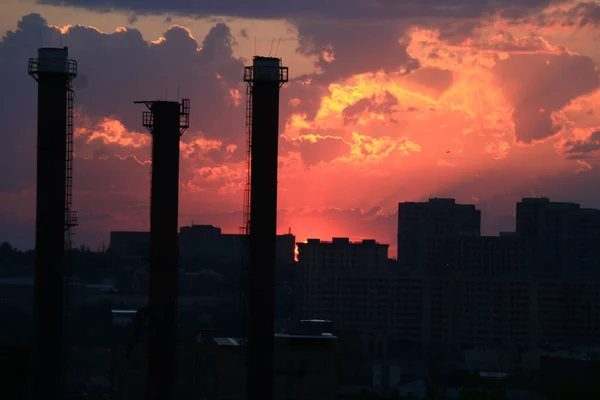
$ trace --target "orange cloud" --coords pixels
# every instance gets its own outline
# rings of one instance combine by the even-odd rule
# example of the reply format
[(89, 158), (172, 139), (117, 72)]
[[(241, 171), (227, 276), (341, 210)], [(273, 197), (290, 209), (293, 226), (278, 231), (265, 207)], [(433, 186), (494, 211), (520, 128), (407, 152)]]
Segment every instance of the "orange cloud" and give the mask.
[[(148, 146), (152, 140), (148, 133), (134, 132), (127, 130), (120, 121), (108, 117), (103, 119), (93, 127), (81, 127), (75, 129), (75, 137), (83, 139), (87, 144), (97, 141), (107, 145), (112, 144), (122, 147), (129, 147), (138, 148)], [(89, 120), (83, 119), (83, 122), (89, 124)]]
[[(339, 136), (311, 134), (305, 134), (298, 137), (288, 139), (285, 135), (281, 138), (290, 142), (293, 149), (298, 149), (304, 163), (309, 166), (317, 164), (321, 162), (328, 163), (330, 168), (344, 168), (343, 164), (349, 164), (360, 165), (364, 167), (375, 164), (382, 160), (393, 155), (399, 159), (407, 156), (414, 152), (418, 152), (422, 149), (416, 144), (403, 137), (397, 139), (390, 137), (375, 138), (353, 132), (351, 140), (347, 141)], [(325, 155), (321, 149), (325, 146)]]
[(188, 192), (203, 193), (210, 193), (233, 194), (241, 191), (245, 182), (245, 175), (243, 169), (232, 166), (224, 165), (217, 165), (195, 168), (193, 168), (191, 178), (186, 180), (182, 178), (182, 189)]
[(329, 45), (323, 50), (322, 55), (323, 60), (328, 63), (335, 61), (335, 56), (333, 48), (331, 45)]
[[(376, 147), (378, 156), (367, 156), (367, 160), (384, 160), (395, 155), (391, 148), (406, 149), (410, 152), (420, 152), (424, 146), (430, 147), (433, 133), (440, 130), (452, 132), (453, 140), (463, 141), (465, 135), (482, 137), (481, 151), (495, 159), (506, 157), (515, 139), (515, 128), (512, 119), (513, 105), (508, 102), (492, 68), (503, 58), (490, 52), (475, 53), (468, 47), (453, 47), (439, 40), (439, 31), (414, 28), (411, 33), (407, 53), (430, 71), (428, 75), (403, 69), (389, 73), (380, 72), (355, 75), (340, 82), (329, 85), (328, 94), (322, 98), (314, 119), (309, 120), (306, 114), (292, 114), (285, 125), (285, 137), (296, 138), (309, 134), (327, 136), (327, 132), (333, 132), (348, 143), (355, 143), (351, 153), (355, 158)], [(435, 81), (438, 77), (447, 76), (445, 71), (449, 71), (451, 78), (450, 84)], [(361, 136), (373, 138), (380, 140), (366, 145)], [(433, 119), (443, 121), (437, 127), (432, 123)], [(435, 157), (431, 162), (436, 163), (439, 157)], [(401, 138), (406, 138), (406, 142), (401, 144)], [(433, 86), (428, 86), (433, 81)]]
[[(93, 26), (89, 26), (75, 25), (68, 24), (63, 26), (51, 25), (47, 25), (51, 28), (57, 29), (62, 35), (65, 35), (69, 33), (72, 29), (80, 27), (82, 28), (94, 30), (98, 33), (106, 34), (99, 29)], [(116, 32), (120, 32), (122, 28), (118, 27), (115, 31)]]
[(181, 153), (183, 158), (189, 158), (193, 156), (193, 155), (202, 154), (212, 150), (218, 150), (222, 149), (223, 145), (222, 141), (215, 140), (211, 140), (203, 138), (196, 138), (191, 140), (181, 142), (180, 147)]
[[(355, 74), (310, 76), (288, 84), (287, 98), (282, 103), (283, 126), (279, 160), (279, 203), (282, 208), (279, 228), (286, 231), (289, 225), (300, 238), (341, 236), (370, 237), (394, 242), (393, 212), (398, 201), (421, 200), (432, 195), (463, 196), (462, 201), (475, 201), (487, 207), (493, 198), (505, 196), (518, 186), (531, 187), (543, 176), (564, 173), (586, 176), (596, 164), (592, 158), (600, 156), (600, 90), (585, 94), (586, 87), (593, 91), (594, 64), (583, 56), (594, 48), (582, 48), (583, 41), (568, 39), (557, 30), (558, 22), (539, 21), (540, 31), (533, 24), (516, 26), (497, 15), (477, 21), (471, 32), (449, 39), (447, 29), (410, 28), (400, 42), (390, 38), (398, 48), (381, 49), (382, 53), (405, 50), (411, 62), (386, 69), (364, 69)], [(205, 135), (212, 120), (203, 116), (199, 130), (183, 136), (181, 146), (181, 214), (188, 215), (201, 208), (208, 213), (231, 213), (241, 211), (245, 176), (243, 133), (243, 109), (237, 108), (242, 102), (241, 84), (230, 85), (233, 66), (208, 71), (212, 80), (216, 76), (224, 106), (242, 114), (236, 128), (222, 128), (223, 111), (213, 113), (215, 130)], [(83, 162), (111, 164), (111, 174), (125, 163), (140, 169), (135, 181), (146, 180), (150, 134), (128, 131), (119, 120), (108, 118), (93, 123), (82, 119), (76, 132)], [(315, 54), (325, 72), (333, 71), (345, 56), (343, 46), (316, 48)], [(543, 12), (557, 19), (574, 7), (566, 5)], [(117, 189), (124, 186), (108, 176), (105, 187)], [(178, 39), (193, 36), (183, 27), (174, 32)], [(153, 43), (168, 46), (172, 38), (167, 34)], [(136, 189), (146, 199), (146, 181)], [(573, 21), (583, 22), (582, 7)], [(241, 217), (224, 229), (230, 230), (241, 222)], [(537, 132), (531, 136), (522, 136), (523, 132)], [(385, 220), (385, 229), (377, 224)]]
[(229, 92), (233, 105), (237, 107), (238, 106), (240, 105), (240, 101), (241, 97), (240, 93), (238, 89), (230, 89)]
[(600, 10), (600, 4), (594, 1), (580, 1), (568, 0), (561, 3), (551, 5), (534, 17), (529, 19), (529, 23), (541, 27), (547, 27), (551, 28), (558, 27), (562, 29), (572, 28), (577, 30), (589, 27), (592, 28), (597, 27), (600, 22), (599, 12)]
[(351, 149), (350, 156), (344, 159), (365, 165), (376, 163), (383, 159), (391, 156), (400, 157), (405, 157), (409, 155), (413, 152), (420, 152), (421, 149), (419, 145), (410, 141), (404, 137), (397, 139), (390, 137), (375, 138), (353, 132), (353, 143), (351, 143)]

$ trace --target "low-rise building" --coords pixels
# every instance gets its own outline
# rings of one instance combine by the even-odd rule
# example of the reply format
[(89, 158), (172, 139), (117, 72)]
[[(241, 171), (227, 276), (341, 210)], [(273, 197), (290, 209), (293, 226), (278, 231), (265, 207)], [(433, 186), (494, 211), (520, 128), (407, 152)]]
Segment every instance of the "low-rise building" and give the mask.
[[(274, 399), (279, 400), (306, 400), (313, 399), (318, 400), (335, 399), (337, 392), (337, 337), (328, 333), (312, 334), (276, 333), (275, 338), (275, 354)], [(224, 399), (237, 399), (241, 400), (246, 398), (246, 388), (247, 366), (245, 358), (246, 352), (246, 344), (244, 340), (232, 338), (215, 338), (212, 346), (208, 351), (209, 364), (207, 369), (210, 380), (208, 398), (213, 400)]]

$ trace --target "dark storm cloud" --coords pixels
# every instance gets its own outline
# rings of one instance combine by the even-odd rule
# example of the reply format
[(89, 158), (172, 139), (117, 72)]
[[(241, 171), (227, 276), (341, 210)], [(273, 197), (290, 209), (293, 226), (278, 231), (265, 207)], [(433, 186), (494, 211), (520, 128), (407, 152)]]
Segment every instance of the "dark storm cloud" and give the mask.
[[(164, 98), (167, 87), (170, 99), (175, 99), (178, 86), (182, 95), (192, 99), (191, 128), (182, 139), (192, 143), (198, 134), (226, 143), (244, 142), (243, 107), (234, 107), (229, 91), (243, 87), (240, 81), (243, 63), (232, 56), (233, 39), (226, 24), (217, 24), (200, 44), (186, 30), (175, 26), (164, 34), (164, 39), (156, 43), (146, 42), (137, 30), (126, 30), (105, 34), (92, 28), (74, 27), (62, 36), (62, 43), (69, 47), (70, 57), (79, 62), (79, 76), (74, 80), (76, 116), (80, 114), (91, 123), (84, 127), (81, 118), (76, 118), (76, 128), (92, 130), (76, 137), (74, 169), (74, 207), (84, 216), (110, 216), (114, 218), (87, 218), (78, 236), (83, 243), (98, 243), (107, 230), (122, 228), (124, 224), (133, 229), (147, 229), (147, 212), (115, 211), (133, 204), (147, 203), (149, 187), (149, 165), (141, 162), (150, 158), (148, 148), (120, 147), (117, 143), (90, 137), (99, 122), (107, 118), (121, 120), (128, 131), (145, 132), (141, 124), (142, 107), (132, 104), (133, 100)], [(35, 191), (29, 190), (35, 185), (36, 119), (36, 84), (27, 74), (27, 59), (36, 56), (40, 41), (46, 46), (58, 46), (61, 42), (60, 30), (48, 26), (45, 20), (37, 14), (30, 14), (19, 21), (16, 30), (7, 32), (0, 42), (0, 85), (5, 93), (10, 93), (0, 108), (0, 120), (4, 121), (0, 134), (0, 167), (5, 172), (0, 183), (0, 193), (15, 193), (3, 197), (0, 210), (12, 213), (19, 210), (22, 223), (11, 234), (12, 239), (28, 247), (32, 246), (33, 220), (24, 221), (23, 216), (35, 216)], [(181, 176), (189, 179), (192, 174), (193, 161), (182, 163)], [(208, 158), (223, 159), (219, 154), (208, 154)], [(18, 202), (6, 200), (7, 196), (18, 198)], [(2, 226), (6, 225), (8, 219), (2, 218)]]
[(173, 27), (164, 34), (164, 40), (156, 44), (146, 42), (137, 29), (105, 34), (90, 28), (80, 27), (72, 28), (62, 39), (68, 45), (72, 57), (78, 60), (81, 73), (88, 77), (88, 86), (77, 95), (78, 103), (82, 104), (84, 113), (91, 116), (115, 116), (130, 130), (140, 130), (139, 110), (132, 104), (132, 100), (151, 100), (167, 97), (173, 101), (178, 95), (192, 98), (191, 132), (201, 130), (207, 137), (232, 138), (240, 133), (235, 131), (236, 126), (218, 118), (230, 112), (232, 107), (227, 99), (229, 90), (239, 87), (240, 72), (243, 68), (242, 62), (231, 57), (233, 40), (227, 25), (217, 24), (200, 44), (183, 28)]
[[(303, 76), (291, 81), (282, 88), (281, 93), (280, 121), (287, 121), (292, 113), (305, 113), (310, 121), (314, 118), (321, 104), (321, 98), (329, 93), (326, 86), (316, 84), (312, 82), (312, 76)], [(288, 104), (295, 100), (300, 101), (296, 107), (289, 107)]]
[[(471, 36), (474, 30), (482, 25), (482, 20), (478, 17), (473, 19), (463, 19), (447, 21), (441, 21), (439, 28), (440, 33), (439, 38), (440, 40), (444, 40), (451, 44), (456, 45), (463, 43), (463, 41)], [(421, 23), (426, 26), (432, 23), (425, 20)]]
[(356, 123), (362, 113), (367, 112), (385, 115), (389, 117), (395, 110), (393, 107), (398, 104), (397, 98), (387, 91), (380, 96), (373, 96), (369, 98), (363, 98), (342, 110), (342, 115), (345, 125)]
[[(5, 101), (0, 108), (0, 118), (4, 125), (0, 135), (0, 169), (17, 171), (11, 174), (4, 174), (0, 186), (0, 192), (18, 191), (33, 184), (35, 176), (36, 84), (27, 74), (27, 59), (36, 56), (41, 40), (45, 46), (58, 46), (61, 42), (69, 48), (69, 56), (79, 63), (79, 77), (75, 79), (75, 107), (94, 123), (108, 116), (120, 120), (128, 130), (142, 132), (141, 119), (142, 107), (133, 104), (133, 100), (152, 100), (164, 97), (166, 87), (170, 99), (175, 99), (179, 87), (180, 96), (191, 97), (191, 129), (184, 135), (183, 140), (193, 140), (198, 131), (205, 136), (225, 143), (244, 142), (243, 107), (234, 107), (229, 91), (241, 88), (242, 61), (234, 58), (232, 48), (234, 41), (228, 26), (222, 23), (215, 25), (201, 43), (192, 38), (187, 30), (174, 26), (164, 34), (164, 39), (156, 43), (146, 42), (138, 30), (130, 29), (107, 34), (92, 28), (74, 27), (61, 37), (59, 30), (48, 26), (45, 20), (38, 14), (29, 14), (17, 23), (17, 30), (7, 32), (0, 42), (0, 85), (5, 93), (11, 93), (10, 101)], [(101, 157), (95, 157), (90, 161), (98, 163)]]
[(552, 112), (558, 110), (570, 102), (574, 98), (591, 92), (599, 87), (599, 79), (595, 64), (591, 58), (564, 52), (559, 55), (537, 54), (516, 54), (505, 60), (499, 61), (494, 69), (499, 84), (503, 89), (505, 96), (514, 106), (513, 118), (517, 140), (526, 143), (547, 138), (558, 132), (559, 128), (553, 125), (550, 116)]
[[(314, 82), (325, 83), (351, 76), (358, 73), (379, 71), (396, 71), (403, 67), (407, 68), (415, 62), (406, 54), (406, 45), (398, 42), (408, 25), (395, 22), (374, 22), (357, 24), (345, 22), (310, 20), (300, 20), (296, 22), (299, 39), (299, 52), (308, 56), (317, 56), (317, 66), (323, 70), (323, 74), (316, 77)], [(326, 57), (326, 50), (333, 59)]]
[(447, 0), (405, 0), (401, 1), (387, 0), (316, 0), (294, 1), (264, 0), (252, 2), (241, 0), (200, 1), (179, 0), (37, 0), (38, 4), (80, 7), (101, 12), (113, 10), (134, 11), (139, 14), (177, 14), (198, 17), (206, 17), (215, 15), (237, 17), (264, 18), (275, 18), (352, 19), (390, 19), (432, 17), (477, 17), (487, 12), (506, 10), (507, 15), (522, 15), (528, 11), (551, 4), (553, 0), (498, 0), (494, 1), (474, 0), (453, 0), (450, 5)]
[[(174, 101), (179, 91), (180, 96), (192, 97), (191, 131), (201, 131), (208, 137), (233, 137), (243, 132), (236, 132), (237, 126), (216, 117), (232, 112), (231, 103), (228, 99), (230, 89), (239, 88), (243, 62), (232, 57), (233, 38), (227, 25), (218, 23), (208, 34), (202, 43), (198, 43), (184, 28), (174, 26), (164, 34), (164, 39), (158, 43), (147, 43), (138, 30), (131, 29), (105, 34), (94, 29), (78, 26), (71, 28), (62, 38), (62, 42), (69, 47), (70, 57), (79, 62), (79, 77), (75, 79), (75, 87), (81, 78), (87, 81), (85, 87), (76, 93), (76, 105), (81, 106), (84, 113), (91, 118), (113, 116), (123, 122), (128, 130), (140, 130), (140, 108), (132, 104), (134, 100), (153, 100), (167, 96)], [(47, 27), (45, 20), (38, 15), (33, 14), (23, 18), (16, 32), (9, 32), (1, 44), (0, 51), (4, 60), (21, 70), (19, 74), (8, 74), (7, 76), (23, 76), (23, 66), (28, 57), (35, 57), (42, 31), (45, 45), (58, 45), (61, 41), (59, 30)], [(27, 86), (35, 88), (34, 84), (30, 82)]]
[(555, 0), (455, 0), (450, 3), (446, 0), (404, 0), (400, 1), (386, 0), (314, 0), (285, 2), (272, 0), (253, 2), (238, 0), (204, 1), (178, 0), (169, 1), (149, 0), (38, 0), (38, 4), (48, 4), (89, 9), (101, 12), (118, 11), (133, 12), (137, 15), (180, 15), (211, 19), (215, 15), (232, 17), (285, 19), (297, 26), (300, 45), (298, 51), (303, 54), (316, 57), (316, 64), (324, 72), (315, 77), (315, 82), (327, 84), (357, 73), (405, 69), (411, 70), (419, 67), (407, 54), (405, 44), (397, 42), (411, 25), (429, 26), (440, 29), (441, 38), (451, 43), (459, 43), (471, 34), (480, 24), (479, 18), (500, 11), (520, 19), (532, 15)]
[(297, 27), (300, 46), (297, 50), (302, 54), (316, 57), (316, 63), (323, 73), (315, 77), (315, 82), (326, 84), (358, 73), (379, 71), (411, 70), (418, 68), (418, 64), (406, 54), (406, 45), (398, 42), (408, 28), (416, 24), (440, 29), (441, 39), (459, 43), (481, 24), (478, 18), (502, 10), (507, 14), (522, 19), (550, 4), (555, 0), (499, 0), (495, 1), (471, 0), (453, 0), (450, 6), (448, 0), (405, 0), (401, 1), (383, 0), (314, 0), (285, 2), (272, 0), (253, 2), (238, 0), (204, 1), (175, 0), (171, 1), (113, 0), (37, 0), (41, 4), (47, 4), (80, 7), (103, 12), (114, 10), (156, 15), (175, 14), (202, 18), (216, 15), (233, 17), (286, 19)]
[[(36, 86), (34, 80), (27, 76), (27, 61), (40, 43), (40, 17), (36, 15), (25, 16), (18, 24), (16, 32), (7, 32), (0, 42), (0, 85), (3, 93), (11, 97), (5, 96), (0, 109), (0, 120), (4, 126), (0, 133), (0, 168), (2, 172), (2, 178), (0, 182), (0, 192), (17, 192), (32, 185), (35, 175), (35, 164), (36, 98)], [(37, 34), (32, 36), (30, 45), (24, 45), (22, 32), (33, 29)]]
[(565, 152), (568, 158), (573, 159), (582, 159), (591, 157), (591, 153), (597, 152), (600, 148), (600, 131), (595, 131), (585, 140), (570, 140), (565, 142), (564, 147)]
[[(544, 26), (549, 27), (553, 26), (582, 28), (588, 26), (597, 27), (600, 22), (600, 4), (592, 1), (580, 2), (569, 7), (564, 7), (553, 9), (548, 11), (531, 17), (525, 20), (539, 26)], [(519, 23), (516, 19), (513, 23)]]
[(587, 25), (597, 26), (600, 22), (600, 4), (593, 2), (589, 2), (585, 3), (580, 3), (571, 10), (572, 14), (574, 14), (580, 17), (579, 21), (579, 26), (583, 27)]

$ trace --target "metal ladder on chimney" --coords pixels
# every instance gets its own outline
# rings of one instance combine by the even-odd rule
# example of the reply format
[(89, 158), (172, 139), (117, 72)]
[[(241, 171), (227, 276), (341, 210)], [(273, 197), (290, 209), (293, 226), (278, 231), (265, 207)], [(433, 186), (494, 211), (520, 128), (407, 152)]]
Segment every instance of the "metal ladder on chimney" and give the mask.
[[(65, 186), (65, 223), (64, 244), (65, 248), (63, 270), (63, 308), (64, 312), (63, 321), (63, 341), (62, 350), (64, 354), (64, 360), (68, 360), (69, 346), (69, 331), (68, 316), (70, 300), (69, 295), (69, 291), (70, 279), (73, 273), (73, 257), (72, 250), (74, 246), (74, 230), (78, 223), (76, 213), (72, 209), (73, 164), (74, 152), (73, 106), (74, 94), (70, 80), (67, 85), (66, 96), (66, 145)], [(68, 389), (67, 384), (68, 366), (65, 362), (65, 370), (62, 383), (64, 390)]]
[(245, 112), (246, 134), (246, 181), (244, 187), (243, 220), (243, 225), (240, 229), (243, 242), (243, 254), (241, 268), (241, 282), (240, 307), (242, 314), (242, 333), (244, 338), (247, 334), (247, 309), (249, 254), (249, 238), (251, 227), (251, 167), (252, 145), (252, 85), (246, 87), (246, 107)]
[(66, 126), (66, 171), (65, 194), (65, 229), (66, 233), (65, 242), (65, 247), (67, 251), (72, 250), (74, 243), (74, 227), (77, 226), (77, 217), (75, 211), (72, 210), (72, 197), (73, 175), (74, 140), (73, 123), (73, 105), (74, 93), (69, 84), (67, 91)]

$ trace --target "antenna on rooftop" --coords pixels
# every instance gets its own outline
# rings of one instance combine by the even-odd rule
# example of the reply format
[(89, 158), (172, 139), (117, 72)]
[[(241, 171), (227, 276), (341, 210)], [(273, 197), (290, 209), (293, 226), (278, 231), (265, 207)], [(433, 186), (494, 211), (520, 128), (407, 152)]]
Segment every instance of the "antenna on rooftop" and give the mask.
[(277, 55), (278, 51), (281, 41), (281, 37), (279, 37), (278, 42), (275, 49), (274, 54), (275, 58)]
[(275, 38), (274, 36), (271, 42), (269, 53), (269, 57), (271, 56), (271, 52), (272, 52), (273, 45)]

